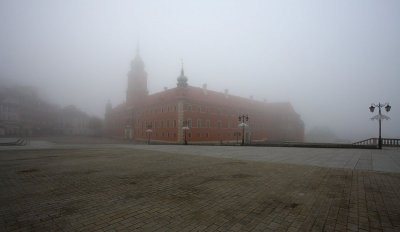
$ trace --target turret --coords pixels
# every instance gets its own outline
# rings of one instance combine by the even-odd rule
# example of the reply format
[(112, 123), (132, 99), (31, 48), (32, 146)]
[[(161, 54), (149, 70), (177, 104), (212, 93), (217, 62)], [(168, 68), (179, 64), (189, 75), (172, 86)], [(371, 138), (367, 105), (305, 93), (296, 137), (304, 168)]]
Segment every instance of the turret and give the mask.
[(188, 79), (184, 74), (183, 63), (182, 61), (181, 75), (180, 73), (180, 75), (177, 79), (177, 87), (181, 88), (182, 87), (187, 87), (188, 85), (187, 83)]

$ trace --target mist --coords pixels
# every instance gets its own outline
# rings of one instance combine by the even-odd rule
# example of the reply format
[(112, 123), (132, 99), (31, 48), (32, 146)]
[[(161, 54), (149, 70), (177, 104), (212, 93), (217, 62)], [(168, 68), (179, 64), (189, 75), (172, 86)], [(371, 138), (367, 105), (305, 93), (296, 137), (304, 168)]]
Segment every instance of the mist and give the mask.
[(400, 80), (400, 1), (394, 1), (235, 1), (39, 1), (5, 1), (0, 1), (0, 85), (22, 84), (37, 87), (45, 99), (60, 106), (75, 105), (89, 114), (103, 117), (106, 102), (110, 100), (114, 106), (124, 102), (129, 68), (138, 46), (148, 74), (148, 85), (150, 93), (162, 91), (164, 87), (173, 88), (180, 72), (182, 59), (189, 85), (200, 87), (206, 82), (209, 89), (222, 92), (227, 88), (230, 94), (246, 97), (253, 96), (255, 100), (273, 102), (289, 101), (305, 123), (306, 133), (314, 128), (327, 127), (339, 138), (355, 141), (378, 136), (378, 123), (369, 119), (377, 113), (370, 113), (368, 109), (371, 103), (390, 102), (392, 109), (387, 115), (392, 119), (383, 123), (383, 137), (400, 137), (400, 96), (399, 92)]

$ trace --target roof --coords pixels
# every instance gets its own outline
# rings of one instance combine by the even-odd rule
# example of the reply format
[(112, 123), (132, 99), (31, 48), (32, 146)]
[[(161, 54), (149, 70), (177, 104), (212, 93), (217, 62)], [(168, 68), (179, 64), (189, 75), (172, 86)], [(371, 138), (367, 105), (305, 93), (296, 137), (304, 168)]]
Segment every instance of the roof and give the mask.
[(162, 104), (168, 102), (174, 101), (178, 99), (184, 99), (198, 103), (203, 104), (213, 105), (217, 105), (225, 107), (247, 109), (255, 109), (263, 111), (267, 111), (290, 112), (295, 112), (290, 102), (280, 102), (270, 103), (258, 101), (250, 98), (246, 98), (228, 94), (228, 92), (224, 93), (193, 86), (189, 86), (184, 88), (178, 88), (180, 87), (165, 90), (160, 92), (149, 95), (144, 101), (142, 105), (143, 106)]

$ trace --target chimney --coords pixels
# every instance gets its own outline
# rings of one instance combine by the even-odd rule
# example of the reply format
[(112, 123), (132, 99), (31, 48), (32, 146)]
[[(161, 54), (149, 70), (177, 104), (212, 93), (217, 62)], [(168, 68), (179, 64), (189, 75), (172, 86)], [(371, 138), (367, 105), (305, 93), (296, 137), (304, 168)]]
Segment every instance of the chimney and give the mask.
[(228, 91), (229, 93), (228, 89), (225, 89), (224, 92), (225, 98), (229, 98)]

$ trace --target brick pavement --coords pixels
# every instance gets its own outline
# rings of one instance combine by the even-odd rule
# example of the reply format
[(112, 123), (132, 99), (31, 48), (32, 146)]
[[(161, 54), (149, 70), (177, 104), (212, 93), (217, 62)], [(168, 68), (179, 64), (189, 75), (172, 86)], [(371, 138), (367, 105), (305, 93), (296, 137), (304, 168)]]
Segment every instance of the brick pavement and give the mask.
[(346, 231), (400, 231), (400, 174), (394, 173), (343, 169), (239, 160), (190, 155), (181, 155), (135, 149), (95, 149), (0, 151), (0, 231)]
[[(222, 158), (230, 158), (239, 160), (262, 161), (317, 166), (342, 168), (360, 170), (368, 170), (400, 173), (400, 149), (384, 147), (382, 150), (376, 149), (353, 149), (323, 148), (305, 148), (283, 147), (222, 146), (215, 146), (193, 145), (188, 146), (174, 145), (116, 144), (109, 140), (110, 143), (101, 143), (107, 141), (106, 139), (87, 138), (75, 138), (71, 139), (63, 137), (55, 138), (53, 142), (48, 139), (29, 141), (27, 146), (0, 146), (0, 151), (15, 150), (54, 149), (85, 149), (92, 148), (103, 149), (114, 148), (116, 149), (121, 148), (140, 149), (167, 152), (177, 154), (190, 154)], [(80, 143), (68, 143), (76, 141), (76, 139), (81, 139)], [(57, 143), (52, 143), (55, 141), (60, 141)]]
[(325, 167), (331, 167), (361, 170), (369, 170), (391, 172), (396, 172), (400, 173), (400, 149), (385, 147), (381, 150), (377, 149), (349, 149), (327, 148), (306, 148), (284, 147), (257, 147), (247, 146), (243, 147), (239, 146), (206, 146), (192, 145), (188, 146), (174, 145), (128, 145), (138, 149), (142, 149), (175, 153), (190, 154), (223, 158), (229, 158), (241, 160), (262, 161), (305, 165), (309, 165)]

